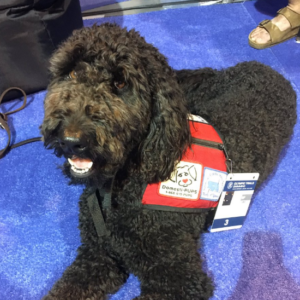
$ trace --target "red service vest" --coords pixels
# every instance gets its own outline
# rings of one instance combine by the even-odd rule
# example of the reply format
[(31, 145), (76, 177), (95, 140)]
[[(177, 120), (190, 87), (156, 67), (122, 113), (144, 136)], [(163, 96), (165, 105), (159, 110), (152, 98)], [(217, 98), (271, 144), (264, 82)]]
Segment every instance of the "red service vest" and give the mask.
[(192, 136), (192, 144), (183, 155), (182, 159), (176, 166), (175, 170), (172, 174), (170, 180), (153, 184), (147, 184), (142, 200), (143, 207), (151, 209), (173, 211), (195, 212), (214, 208), (218, 205), (218, 201), (226, 181), (227, 173), (225, 150), (222, 139), (212, 125), (202, 118), (194, 115), (190, 115), (189, 120), (191, 136)]

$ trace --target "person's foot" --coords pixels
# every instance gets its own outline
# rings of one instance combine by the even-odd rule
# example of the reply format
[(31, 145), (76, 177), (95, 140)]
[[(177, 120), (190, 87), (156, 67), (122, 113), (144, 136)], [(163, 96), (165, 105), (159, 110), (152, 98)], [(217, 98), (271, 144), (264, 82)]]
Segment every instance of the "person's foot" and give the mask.
[[(258, 27), (251, 33), (250, 38), (253, 42), (255, 42), (259, 44), (264, 44), (271, 40), (270, 35), (264, 28)], [(288, 20), (282, 15), (278, 15), (270, 21), (279, 28), (280, 31), (284, 31), (291, 27), (291, 26)]]
[[(261, 27), (257, 27), (255, 30), (254, 29), (250, 35), (251, 42), (252, 41), (258, 44), (265, 44), (271, 40), (271, 39), (270, 35), (267, 30)], [(280, 31), (284, 31), (292, 27), (291, 26), (291, 25), (287, 18), (283, 15), (279, 14), (271, 20), (272, 23), (277, 26)], [(297, 14), (299, 14), (299, 19), (300, 17), (300, 5), (299, 7), (293, 6), (289, 4), (287, 7)]]

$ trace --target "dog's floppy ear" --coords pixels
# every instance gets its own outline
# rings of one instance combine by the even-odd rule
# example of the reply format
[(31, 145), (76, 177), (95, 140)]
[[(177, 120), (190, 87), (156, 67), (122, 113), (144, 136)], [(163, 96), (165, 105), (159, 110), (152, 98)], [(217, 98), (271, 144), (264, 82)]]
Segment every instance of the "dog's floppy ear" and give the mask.
[(145, 68), (152, 92), (152, 106), (151, 119), (148, 134), (141, 146), (142, 172), (148, 182), (154, 182), (163, 181), (170, 178), (176, 164), (181, 158), (183, 154), (190, 142), (190, 137), (187, 116), (187, 109), (184, 102), (184, 95), (177, 82), (174, 71), (169, 66), (165, 58), (155, 49), (157, 52), (146, 59), (148, 65)]

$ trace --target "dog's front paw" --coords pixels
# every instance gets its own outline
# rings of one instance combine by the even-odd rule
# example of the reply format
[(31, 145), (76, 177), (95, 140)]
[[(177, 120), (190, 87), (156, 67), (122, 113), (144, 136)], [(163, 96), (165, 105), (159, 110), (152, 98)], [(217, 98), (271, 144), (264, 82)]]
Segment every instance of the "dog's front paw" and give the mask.
[(84, 289), (78, 285), (66, 284), (68, 285), (62, 285), (58, 287), (54, 286), (50, 292), (45, 296), (41, 299), (44, 300), (103, 300), (105, 299), (103, 291), (98, 288), (93, 287), (89, 286)]
[(202, 296), (204, 297), (198, 296), (191, 296), (187, 295), (185, 296), (173, 295), (173, 296), (169, 294), (168, 295), (164, 294), (145, 294), (147, 295), (142, 295), (138, 297), (134, 298), (134, 300), (173, 300), (177, 299), (184, 300), (209, 300), (210, 297)]
[(156, 294), (153, 294), (149, 295), (144, 295), (134, 298), (134, 300), (164, 300), (167, 299), (162, 297), (164, 296)]

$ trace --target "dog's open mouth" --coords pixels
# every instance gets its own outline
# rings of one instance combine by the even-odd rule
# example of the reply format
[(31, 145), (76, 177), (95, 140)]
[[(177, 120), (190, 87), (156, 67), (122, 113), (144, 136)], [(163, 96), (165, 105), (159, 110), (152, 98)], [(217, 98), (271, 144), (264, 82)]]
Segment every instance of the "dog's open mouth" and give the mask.
[(72, 174), (73, 175), (77, 177), (85, 177), (91, 174), (93, 165), (93, 163), (90, 159), (86, 159), (80, 158), (74, 155), (73, 156), (72, 158), (68, 158), (68, 161), (71, 167), (70, 169)]

